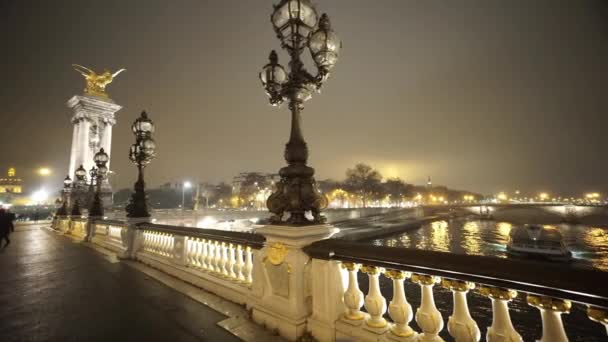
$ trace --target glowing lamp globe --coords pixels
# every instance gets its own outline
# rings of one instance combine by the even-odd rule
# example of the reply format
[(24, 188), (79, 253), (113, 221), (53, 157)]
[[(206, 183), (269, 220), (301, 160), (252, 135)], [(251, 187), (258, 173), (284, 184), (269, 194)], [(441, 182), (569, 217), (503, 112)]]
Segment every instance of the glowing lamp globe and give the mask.
[(144, 110), (138, 119), (133, 123), (132, 128), (133, 133), (140, 136), (147, 136), (153, 133), (155, 128), (154, 124), (152, 120), (148, 118), (147, 114)]
[(279, 37), (285, 46), (291, 49), (300, 49), (305, 45), (309, 35), (316, 25), (318, 17), (315, 9), (309, 0), (282, 0), (279, 4), (275, 6), (275, 10), (271, 16), (271, 21)]
[(323, 14), (320, 19), (319, 23), (319, 27), (311, 36), (309, 42), (308, 42), (312, 57), (318, 67), (326, 72), (333, 68), (337, 61), (342, 44), (340, 39), (331, 28), (329, 17), (325, 14)]
[(100, 151), (95, 154), (94, 159), (95, 164), (99, 167), (99, 166), (104, 165), (109, 161), (109, 156), (105, 152), (103, 148), (101, 148)]
[(265, 65), (259, 75), (262, 84), (266, 87), (277, 85), (282, 85), (287, 82), (287, 74), (284, 68), (278, 62), (278, 57), (275, 51), (272, 50), (269, 57), (269, 64)]

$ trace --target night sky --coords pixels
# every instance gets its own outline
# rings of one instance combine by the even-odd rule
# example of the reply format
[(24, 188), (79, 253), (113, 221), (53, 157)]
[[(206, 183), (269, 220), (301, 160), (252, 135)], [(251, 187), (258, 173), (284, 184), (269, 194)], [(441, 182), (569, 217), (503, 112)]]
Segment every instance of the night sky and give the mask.
[[(370, 163), (388, 177), (397, 176), (411, 183), (422, 184), (429, 174), (435, 183), (487, 193), (519, 189), (524, 191), (579, 194), (590, 190), (608, 193), (606, 146), (608, 95), (608, 1), (537, 0), (529, 1), (336, 0), (316, 2), (319, 13), (327, 12), (344, 45), (340, 60), (322, 93), (307, 101), (304, 116), (304, 133), (311, 150), (309, 163), (317, 170), (317, 179), (342, 178), (346, 168), (360, 161)], [(149, 185), (185, 180), (228, 181), (240, 171), (274, 172), (284, 165), (283, 150), (290, 129), (287, 107), (270, 107), (257, 76), (271, 49), (280, 49), (269, 19), (273, 1), (149, 1), (50, 1), (0, 0), (0, 67), (2, 78), (0, 89), (0, 166), (2, 172), (12, 164), (35, 184), (32, 170), (45, 164), (53, 168), (56, 187), (67, 171), (72, 132), (66, 100), (83, 92), (84, 80), (70, 65), (75, 62), (97, 70), (127, 68), (106, 90), (123, 109), (117, 114), (118, 124), (114, 127), (112, 168), (117, 174), (116, 187), (132, 186), (137, 172), (126, 156), (133, 139), (129, 126), (144, 108), (157, 124), (158, 155), (148, 169)], [(285, 52), (280, 52), (280, 62), (287, 65)]]

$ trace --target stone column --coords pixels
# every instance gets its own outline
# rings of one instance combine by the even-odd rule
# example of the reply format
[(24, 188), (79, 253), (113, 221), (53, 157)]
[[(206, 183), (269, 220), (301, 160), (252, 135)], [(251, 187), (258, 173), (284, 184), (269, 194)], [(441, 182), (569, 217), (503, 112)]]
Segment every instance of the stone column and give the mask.
[(340, 230), (329, 225), (299, 226), (288, 226), (270, 225), (254, 228), (255, 233), (260, 234), (266, 237), (266, 242), (264, 247), (257, 256), (253, 266), (253, 292), (256, 297), (252, 306), (252, 317), (254, 321), (271, 329), (275, 329), (284, 337), (291, 341), (295, 341), (307, 331), (307, 320), (312, 312), (312, 299), (317, 295), (313, 294), (311, 258), (301, 250), (313, 242), (329, 238)]
[[(123, 107), (114, 103), (111, 99), (88, 95), (82, 96), (78, 95), (73, 97), (67, 102), (67, 106), (72, 109), (73, 113), (72, 122), (74, 126), (73, 139), (72, 143), (69, 175), (73, 177), (75, 169), (82, 165), (88, 171), (94, 166), (93, 157), (102, 147), (111, 159), (111, 149), (112, 127), (115, 123), (115, 113)], [(95, 136), (91, 134), (91, 126), (96, 125), (102, 130), (101, 136)], [(104, 195), (104, 200), (111, 191), (109, 184), (106, 184), (103, 189)], [(109, 168), (110, 162), (107, 163)]]

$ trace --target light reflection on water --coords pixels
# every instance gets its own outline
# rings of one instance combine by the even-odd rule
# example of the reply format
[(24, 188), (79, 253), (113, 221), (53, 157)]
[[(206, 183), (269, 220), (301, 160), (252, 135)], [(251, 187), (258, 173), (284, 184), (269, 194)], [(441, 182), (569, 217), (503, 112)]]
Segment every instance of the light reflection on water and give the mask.
[[(463, 254), (493, 256), (503, 258), (507, 258), (506, 247), (508, 237), (513, 225), (506, 222), (455, 219), (448, 221), (435, 221), (424, 225), (419, 229), (380, 239), (374, 240), (372, 244), (396, 247), (411, 248)], [(592, 227), (581, 225), (563, 223), (555, 225), (546, 225), (560, 231), (568, 248), (573, 252), (572, 266), (591, 267), (604, 271), (608, 271), (608, 228)]]
[[(507, 258), (506, 245), (510, 231), (515, 226), (506, 222), (485, 221), (461, 219), (454, 219), (447, 221), (438, 221), (423, 225), (420, 229), (372, 241), (373, 244), (397, 247), (422, 249), (461, 254), (482, 255)], [(608, 228), (602, 228), (568, 224), (558, 224), (550, 226), (560, 231), (568, 248), (572, 251), (574, 258), (570, 265), (585, 267), (591, 267), (608, 272)], [(515, 327), (525, 341), (533, 341), (541, 337), (542, 331), (540, 316), (537, 310), (526, 304), (525, 293), (521, 293), (509, 305), (511, 316)], [(605, 341), (605, 330), (598, 324), (588, 319), (582, 305), (574, 305), (570, 314), (563, 317), (567, 333), (571, 341)], [(489, 300), (472, 291), (468, 297), (471, 313), (485, 337), (487, 327), (491, 325), (492, 312)], [(445, 322), (451, 314), (452, 304), (451, 292), (440, 287), (434, 289), (435, 300)], [(406, 281), (405, 285), (408, 301), (416, 308), (420, 302), (420, 291), (417, 285)], [(381, 291), (387, 299), (391, 297), (392, 285), (388, 279), (381, 279)], [(364, 293), (367, 293), (367, 275), (359, 273), (359, 283)], [(440, 336), (449, 341), (453, 340), (444, 328)], [(414, 328), (419, 329), (413, 320), (411, 324)]]

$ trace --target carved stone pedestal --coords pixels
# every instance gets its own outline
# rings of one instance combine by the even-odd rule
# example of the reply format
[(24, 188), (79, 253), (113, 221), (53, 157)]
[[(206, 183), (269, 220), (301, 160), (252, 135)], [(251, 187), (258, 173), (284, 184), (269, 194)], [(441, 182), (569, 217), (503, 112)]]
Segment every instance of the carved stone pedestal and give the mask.
[(311, 258), (301, 250), (313, 242), (326, 239), (337, 233), (340, 229), (327, 225), (303, 226), (272, 226), (255, 227), (255, 233), (260, 234), (266, 237), (266, 242), (254, 264), (253, 271), (253, 291), (256, 298), (252, 308), (252, 317), (254, 321), (265, 326), (271, 330), (277, 330), (279, 334), (291, 341), (295, 341), (306, 332), (307, 319), (312, 313), (312, 267)]

